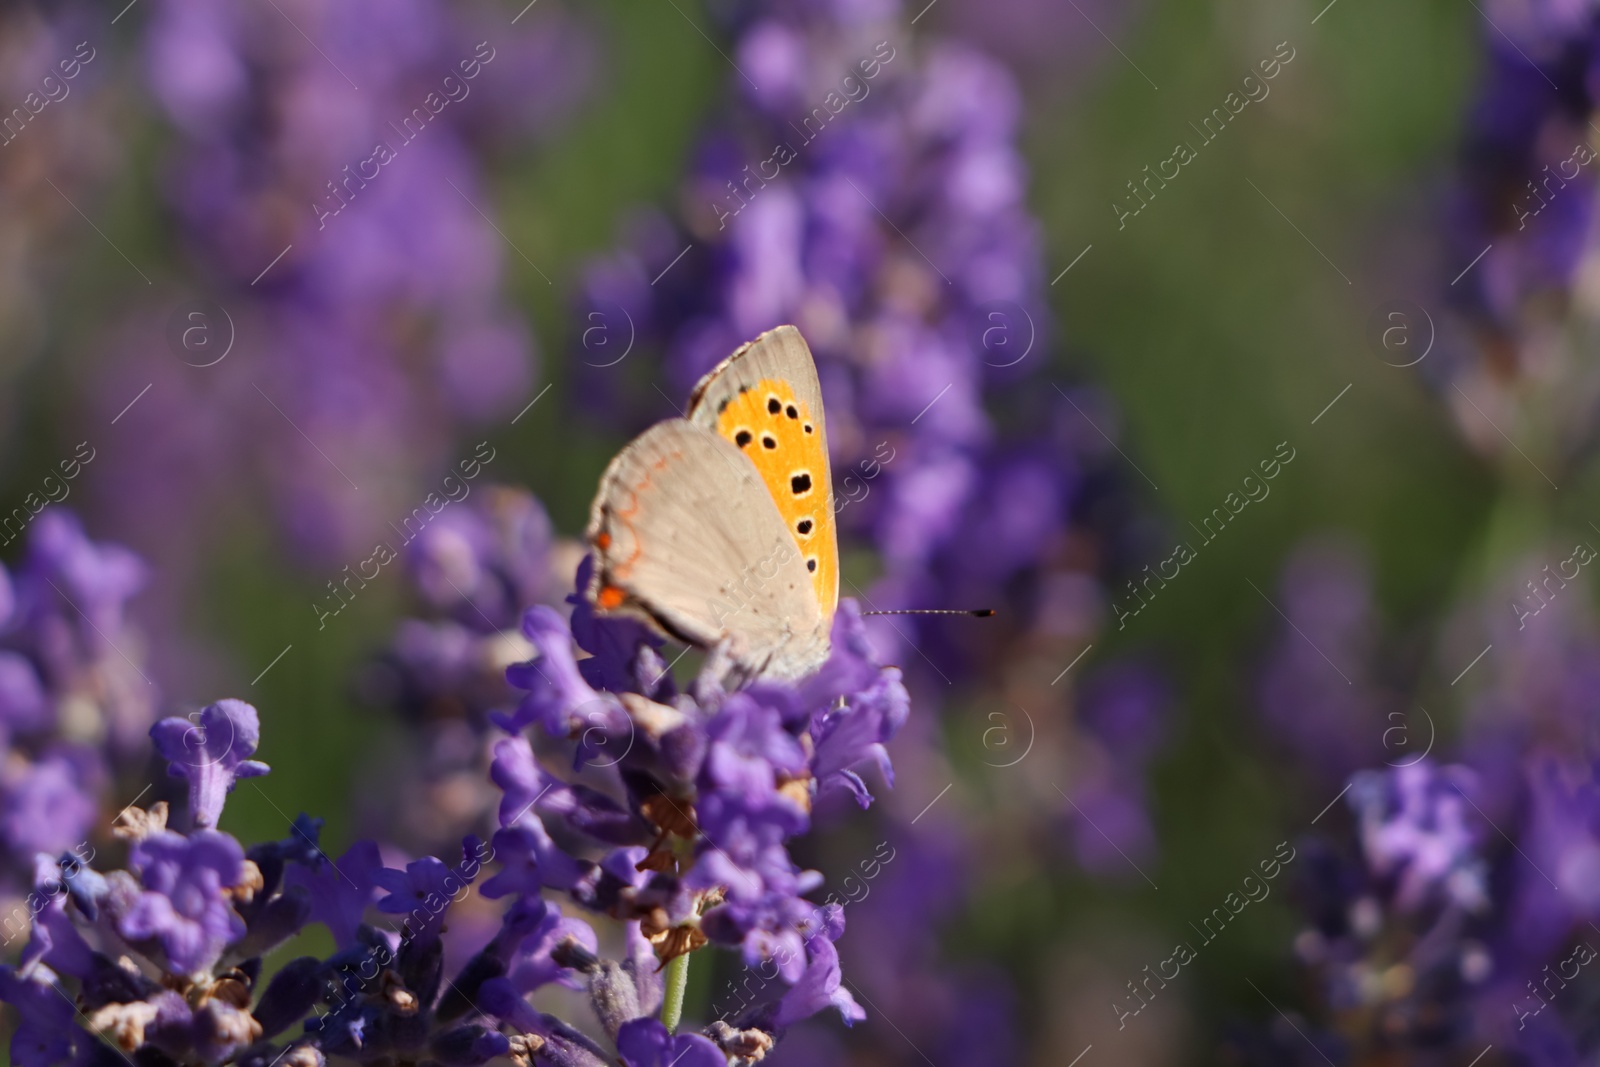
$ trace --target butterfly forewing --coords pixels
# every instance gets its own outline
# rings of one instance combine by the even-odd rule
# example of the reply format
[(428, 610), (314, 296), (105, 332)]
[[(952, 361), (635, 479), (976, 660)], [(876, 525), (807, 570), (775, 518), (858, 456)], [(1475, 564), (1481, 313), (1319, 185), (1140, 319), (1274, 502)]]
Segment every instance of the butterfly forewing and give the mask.
[(824, 618), (831, 619), (837, 605), (839, 577), (838, 556), (825, 421), (818, 377), (810, 349), (795, 326), (779, 326), (742, 347), (703, 378), (691, 396), (688, 418), (732, 443), (751, 461), (799, 550)]

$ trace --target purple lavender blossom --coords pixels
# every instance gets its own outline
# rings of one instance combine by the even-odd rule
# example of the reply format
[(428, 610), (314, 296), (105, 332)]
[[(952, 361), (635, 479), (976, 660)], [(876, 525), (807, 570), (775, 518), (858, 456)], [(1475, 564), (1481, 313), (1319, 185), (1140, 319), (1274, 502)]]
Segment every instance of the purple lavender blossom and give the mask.
[(0, 779), (0, 830), (8, 850), (19, 857), (38, 853), (57, 854), (86, 841), (98, 813), (97, 797), (104, 785), (104, 769), (97, 752), (86, 747), (66, 747), (31, 763), (7, 769)]
[(726, 1067), (727, 1059), (723, 1052), (708, 1038), (696, 1034), (672, 1035), (658, 1019), (634, 1019), (622, 1027), (617, 1039), (619, 1054), (626, 1067), (671, 1067), (674, 1063), (685, 1067)]
[(355, 945), (366, 911), (375, 899), (378, 872), (384, 868), (377, 844), (371, 841), (358, 841), (336, 860), (323, 856), (319, 850), (303, 864), (287, 872), (286, 881), (290, 888), (302, 890), (311, 905), (311, 919), (324, 925), (332, 935), (340, 949), (349, 949)]
[[(530, 608), (523, 626), (539, 657), (508, 671), (508, 678), (529, 690), (521, 709), (497, 721), (514, 733), (537, 725), (539, 733), (566, 740), (581, 755), (597, 751), (587, 733), (626, 734), (628, 745), (612, 763), (636, 816), (624, 822), (605, 796), (564, 785), (539, 767), (528, 742), (517, 736), (496, 745), (495, 779), (507, 793), (493, 843), (502, 871), (482, 887), (485, 895), (530, 894), (554, 888), (618, 918), (637, 919), (664, 963), (710, 942), (740, 947), (751, 966), (773, 960), (789, 991), (754, 1009), (737, 1029), (773, 1035), (827, 1007), (836, 1007), (848, 1022), (864, 1016), (841, 982), (833, 941), (844, 932), (839, 906), (818, 907), (802, 897), (820, 881), (791, 860), (784, 842), (807, 828), (812, 800), (823, 779), (881, 759), (881, 746), (903, 715), (905, 697), (896, 672), (867, 660), (859, 613), (846, 601), (835, 619), (834, 654), (813, 678), (792, 689), (762, 683), (732, 694), (705, 678), (667, 707), (638, 692), (609, 693), (593, 689), (573, 659), (571, 633), (582, 631), (604, 652), (590, 674), (615, 678), (642, 677), (628, 662), (655, 658), (654, 646), (634, 625), (575, 618), (571, 632), (549, 608)], [(713, 1055), (711, 1042), (670, 1038), (665, 1028), (641, 1022), (621, 1026), (617, 1039), (625, 1062), (652, 1063), (661, 1055)], [(613, 842), (629, 829), (650, 846), (617, 848), (598, 864), (569, 859), (544, 824), (549, 816), (563, 831), (604, 828)], [(633, 644), (598, 641), (596, 632), (614, 626), (634, 637)], [(865, 731), (837, 720), (840, 716), (870, 723)], [(700, 733), (699, 743), (685, 746), (679, 734)], [(833, 739), (824, 758), (822, 738)], [(599, 704), (604, 714), (584, 713)]]
[(525, 491), (486, 483), (461, 502), (444, 510), (404, 547), (402, 559), (418, 604), (419, 616), (402, 620), (388, 649), (364, 673), (360, 686), (367, 703), (397, 712), (415, 732), (415, 743), (395, 757), (414, 763), (413, 773), (375, 775), (362, 793), (367, 808), (362, 822), (402, 846), (425, 851), (438, 849), (469, 831), (487, 829), (497, 797), (485, 774), (491, 760), (491, 719), (511, 713), (519, 697), (506, 679), (506, 669), (527, 656), (531, 648), (518, 627), (524, 611), (540, 603), (560, 603), (570, 582), (570, 563), (557, 572), (564, 557), (542, 505)]
[(98, 1044), (94, 1037), (76, 1026), (76, 1009), (55, 984), (53, 975), (41, 968), (31, 977), (24, 977), (8, 968), (0, 967), (0, 1000), (15, 1007), (20, 1018), (10, 1046), (11, 1061), (21, 1067), (49, 1067), (66, 1062), (86, 1062)]
[(215, 827), (226, 797), (239, 779), (267, 774), (266, 764), (248, 758), (259, 745), (259, 722), (254, 708), (239, 700), (223, 700), (206, 707), (191, 719), (167, 718), (153, 726), (151, 736), (160, 755), (169, 761), (169, 774), (189, 781), (189, 810), (196, 827)]
[(1465, 911), (1480, 911), (1488, 904), (1486, 872), (1479, 857), (1481, 822), (1471, 811), (1470, 791), (1476, 788), (1469, 770), (1461, 768), (1436, 769), (1425, 760), (1385, 772), (1361, 772), (1354, 777), (1349, 801), (1358, 814), (1362, 846), (1367, 865), (1376, 877), (1394, 880), (1393, 901), (1398, 908), (1415, 909), (1437, 894)]
[[(186, 835), (165, 827), (166, 805), (160, 802), (147, 811), (129, 807), (118, 822), (118, 833), (130, 841), (129, 869), (101, 874), (68, 853), (58, 862), (41, 853), (37, 862), (32, 936), (18, 968), (0, 967), (0, 997), (27, 1013), (13, 1043), (13, 1059), (42, 1065), (64, 1062), (97, 1062), (112, 1051), (90, 1035), (97, 1032), (125, 1056), (143, 1048), (183, 1062), (220, 1063), (233, 1059), (263, 1035), (262, 1027), (247, 1009), (261, 953), (303, 926), (307, 910), (302, 899), (281, 894), (281, 848), (272, 845), (247, 851), (231, 836), (203, 826)], [(255, 724), (255, 709), (238, 702), (228, 702), (230, 718)], [(47, 996), (76, 1007), (64, 1014), (34, 1009)], [(124, 958), (130, 952), (145, 960), (149, 971), (115, 962), (108, 952)], [(189, 725), (179, 718), (157, 725), (154, 735)], [(148, 973), (162, 973), (167, 985), (151, 980)], [(238, 968), (224, 962), (234, 952)]]
[[(38, 684), (56, 707), (47, 728), (104, 739), (111, 752), (126, 752), (140, 743), (153, 718), (158, 692), (140, 662), (144, 641), (125, 613), (128, 600), (143, 588), (148, 574), (141, 559), (120, 545), (90, 541), (74, 514), (53, 506), (33, 520), (22, 565), (13, 578), (15, 606), (0, 636), (0, 643), (31, 663)], [(98, 724), (60, 721), (63, 709), (77, 706), (78, 701), (88, 701)], [(21, 675), (21, 663), (12, 658), (10, 669)], [(11, 684), (31, 689), (25, 679)]]
[[(159, 696), (145, 654), (145, 635), (129, 616), (128, 603), (146, 582), (145, 565), (124, 547), (91, 541), (74, 515), (53, 505), (32, 519), (21, 564), (13, 575), (0, 568), (0, 732), (8, 753), (0, 772), (0, 892), (9, 898), (27, 892), (38, 853), (54, 856), (88, 847), (110, 792), (144, 769), (145, 754), (133, 739), (149, 730)], [(17, 933), (7, 924), (7, 941)]]
[[(1353, 859), (1319, 838), (1299, 843), (1296, 879), (1309, 923), (1293, 943), (1299, 962), (1313, 971), (1328, 1021), (1356, 1056), (1368, 1048), (1482, 1048), (1489, 1038), (1478, 1020), (1494, 1009), (1491, 976), (1495, 968), (1483, 823), (1464, 798), (1476, 788), (1459, 768), (1440, 769), (1425, 759), (1404, 768), (1361, 773), (1350, 790), (1349, 803), (1359, 825), (1360, 853)], [(1324, 1032), (1318, 1044), (1333, 1044)]]
[[(847, 601), (836, 616), (833, 656), (813, 677), (785, 687), (765, 682), (731, 693), (710, 673), (679, 697), (656, 674), (647, 694), (632, 689), (602, 695), (616, 715), (589, 721), (575, 707), (601, 698), (576, 668), (572, 632), (548, 609), (529, 609), (524, 627), (538, 658), (509, 670), (535, 707), (501, 718), (513, 734), (496, 744), (492, 778), (503, 790), (498, 829), (490, 843), (468, 835), (452, 860), (429, 855), (387, 866), (373, 842), (357, 842), (336, 863), (321, 851), (320, 821), (301, 815), (285, 839), (248, 848), (215, 827), (235, 779), (268, 771), (250, 757), (259, 742), (259, 715), (248, 703), (220, 700), (190, 719), (164, 718), (149, 733), (171, 776), (188, 781), (193, 830), (169, 827), (166, 803), (123, 811), (117, 831), (130, 842), (127, 870), (93, 871), (74, 855), (37, 856), (31, 936), (18, 968), (0, 967), (0, 998), (28, 1011), (46, 992), (82, 1009), (34, 1016), (16, 1031), (13, 1057), (42, 1066), (82, 1060), (92, 1030), (125, 1055), (201, 1064), (290, 1062), (315, 1067), (332, 1057), (372, 1065), (432, 1056), (441, 1064), (476, 1067), (502, 1055), (586, 1066), (610, 1062), (606, 1050), (571, 1024), (534, 1009), (526, 997), (553, 983), (588, 991), (600, 1024), (626, 1064), (723, 1063), (730, 1054), (769, 1049), (787, 1028), (831, 1007), (848, 1023), (866, 1017), (843, 981), (835, 942), (845, 931), (841, 906), (804, 899), (821, 879), (792, 860), (787, 843), (804, 830), (823, 781), (887, 760), (882, 747), (907, 712), (898, 672), (871, 661), (858, 611)], [(678, 1031), (684, 961), (709, 943), (742, 949), (747, 965), (775, 962), (784, 986), (733, 1026), (721, 1021), (702, 1035)], [(640, 679), (659, 664), (654, 641), (625, 623), (606, 642), (594, 676)], [(293, 959), (261, 986), (262, 957), (313, 921), (326, 925), (337, 943), (332, 956)], [(475, 889), (484, 901), (505, 901), (497, 927), (464, 951), (453, 943), (477, 925), (451, 914)], [(595, 928), (551, 905), (550, 893), (593, 915), (624, 924), (625, 958), (603, 960)], [(542, 767), (532, 740), (576, 752), (579, 761), (563, 776)], [(593, 759), (623, 737), (587, 740), (587, 732), (625, 733), (628, 744), (602, 768)], [(612, 623), (584, 615), (577, 626), (592, 639)], [(669, 962), (678, 978), (672, 999), (655, 971)], [(600, 771), (605, 790), (575, 779)]]
[(1595, 256), (1592, 220), (1598, 183), (1590, 122), (1596, 107), (1597, 14), (1585, 4), (1486, 4), (1481, 33), (1485, 68), (1467, 119), (1461, 164), (1443, 223), (1444, 258), (1436, 287), (1458, 314), (1445, 327), (1438, 357), (1419, 368), (1438, 383), (1466, 440), (1479, 451), (1509, 459), (1498, 426), (1551, 477), (1595, 449), (1595, 375), (1578, 342), (1591, 315), (1576, 292), (1580, 275)]
[[(1397, 751), (1387, 767), (1357, 771), (1344, 794), (1352, 818), (1346, 845), (1319, 838), (1305, 841), (1299, 889), (1308, 924), (1295, 941), (1295, 954), (1316, 979), (1316, 1012), (1311, 1023), (1356, 1061), (1373, 1055), (1474, 1057), (1491, 1043), (1530, 1063), (1579, 1062), (1594, 1051), (1594, 1035), (1585, 1020), (1587, 993), (1569, 988), (1595, 954), (1590, 924), (1600, 913), (1590, 874), (1600, 868), (1600, 797), (1595, 788), (1592, 695), (1600, 644), (1589, 605), (1581, 593), (1550, 577), (1547, 584), (1503, 580), (1447, 620), (1440, 643), (1447, 663), (1493, 636), (1492, 649), (1452, 694), (1461, 706), (1459, 738), (1439, 737), (1428, 759)], [(1513, 560), (1506, 574), (1546, 576), (1536, 557)], [(1342, 602), (1362, 604), (1365, 583), (1356, 581)], [(1370, 676), (1370, 665), (1351, 657), (1347, 669)]]
[(188, 837), (161, 830), (139, 841), (130, 852), (130, 867), (139, 877), (144, 890), (117, 916), (118, 931), (132, 943), (158, 941), (168, 964), (174, 974), (191, 975), (210, 969), (218, 960), (225, 946), (243, 936), (245, 928), (224, 892), (243, 881), (244, 851), (232, 837), (203, 828)]
[(866, 1019), (866, 1014), (848, 990), (841, 987), (842, 978), (838, 955), (832, 941), (827, 936), (817, 936), (807, 942), (807, 961), (804, 973), (791, 989), (783, 995), (773, 1020), (776, 1027), (787, 1027), (828, 1008), (835, 1008), (847, 1024)]

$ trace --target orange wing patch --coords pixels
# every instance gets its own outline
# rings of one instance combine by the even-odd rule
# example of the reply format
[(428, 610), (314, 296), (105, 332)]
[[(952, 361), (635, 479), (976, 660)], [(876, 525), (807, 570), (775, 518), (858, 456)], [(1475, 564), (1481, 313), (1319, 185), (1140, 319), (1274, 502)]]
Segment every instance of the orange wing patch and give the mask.
[(786, 382), (764, 379), (728, 398), (718, 414), (717, 427), (719, 434), (736, 445), (752, 461), (796, 541), (811, 575), (818, 602), (829, 616), (837, 603), (838, 561), (833, 509), (826, 493), (828, 456), (811, 414)]

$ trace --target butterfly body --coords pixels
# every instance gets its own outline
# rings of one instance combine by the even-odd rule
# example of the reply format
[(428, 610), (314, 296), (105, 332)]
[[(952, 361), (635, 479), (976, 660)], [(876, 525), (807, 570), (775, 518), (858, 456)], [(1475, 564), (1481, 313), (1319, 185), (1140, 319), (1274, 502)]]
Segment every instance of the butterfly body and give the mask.
[(759, 336), (706, 375), (693, 392), (687, 418), (659, 422), (626, 446), (606, 469), (594, 502), (587, 535), (596, 563), (587, 596), (596, 611), (640, 618), (678, 641), (721, 650), (744, 676), (795, 679), (811, 673), (827, 658), (832, 617), (837, 604), (838, 562), (824, 416), (814, 362), (797, 329), (786, 325)]

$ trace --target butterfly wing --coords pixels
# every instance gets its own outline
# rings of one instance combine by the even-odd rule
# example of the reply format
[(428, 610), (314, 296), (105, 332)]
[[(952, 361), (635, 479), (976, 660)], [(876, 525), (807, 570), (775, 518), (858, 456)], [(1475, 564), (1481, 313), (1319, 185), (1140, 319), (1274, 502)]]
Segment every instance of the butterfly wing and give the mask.
[(592, 510), (587, 534), (596, 562), (587, 597), (598, 611), (640, 617), (679, 640), (709, 648), (726, 641), (731, 659), (746, 674), (795, 679), (813, 671), (828, 656), (829, 623), (820, 610), (809, 573), (777, 507), (757, 473), (735, 447), (701, 426), (678, 418), (657, 424), (625, 447), (605, 470)]
[(734, 444), (753, 463), (801, 553), (825, 620), (831, 620), (837, 605), (839, 577), (838, 552), (824, 412), (815, 362), (807, 344), (796, 327), (785, 325), (768, 331), (737, 350), (699, 381), (690, 399), (688, 419)]

